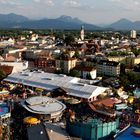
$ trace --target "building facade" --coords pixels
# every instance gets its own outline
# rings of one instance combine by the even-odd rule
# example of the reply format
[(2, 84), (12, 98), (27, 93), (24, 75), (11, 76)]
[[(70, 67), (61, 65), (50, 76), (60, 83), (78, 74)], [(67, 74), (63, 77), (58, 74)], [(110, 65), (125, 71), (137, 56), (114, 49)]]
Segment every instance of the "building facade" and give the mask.
[(130, 35), (131, 38), (134, 39), (136, 38), (137, 34), (138, 33), (134, 30), (131, 30)]
[(74, 70), (75, 70), (81, 75), (79, 76), (85, 79), (91, 79), (89, 80), (94, 79), (96, 78), (96, 69), (93, 67), (81, 67), (77, 66)]
[(120, 73), (120, 63), (119, 62), (111, 61), (101, 60), (97, 65), (97, 74), (101, 75), (114, 76), (118, 76)]
[(64, 59), (57, 59), (56, 62), (56, 69), (61, 71), (63, 73), (68, 74), (72, 68), (73, 69), (76, 65), (77, 59), (73, 58), (68, 58)]

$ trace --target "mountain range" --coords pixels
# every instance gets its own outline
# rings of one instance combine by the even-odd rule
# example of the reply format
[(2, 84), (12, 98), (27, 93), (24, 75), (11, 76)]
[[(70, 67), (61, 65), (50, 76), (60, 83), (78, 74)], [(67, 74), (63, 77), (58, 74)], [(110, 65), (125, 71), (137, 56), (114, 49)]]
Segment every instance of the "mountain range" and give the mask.
[(132, 29), (136, 30), (140, 30), (140, 21), (137, 21), (133, 22), (127, 19), (123, 18), (124, 19), (121, 19), (113, 23), (106, 27), (111, 28), (112, 28), (116, 30), (132, 30)]
[(0, 14), (0, 28), (16, 28), (33, 29), (78, 29), (78, 31), (83, 24), (86, 30), (104, 30), (108, 29), (117, 30), (129, 30), (133, 29), (136, 30), (140, 30), (140, 21), (133, 22), (127, 19), (120, 19), (120, 20), (113, 23), (109, 25), (102, 27), (101, 27), (97, 25), (87, 23), (82, 21), (77, 18), (72, 18), (71, 16), (67, 16), (63, 15), (58, 18), (53, 19), (43, 18), (45, 19), (36, 20), (32, 20), (24, 16), (15, 14), (13, 13), (9, 13), (11, 14)]
[(46, 18), (38, 20), (33, 20), (29, 19), (26, 17), (19, 15), (11, 13), (12, 14), (0, 14), (0, 28), (18, 28), (35, 29), (80, 29), (82, 25), (88, 30), (100, 30), (101, 28), (95, 25), (91, 24), (89, 24), (80, 20), (77, 18), (73, 18), (69, 16), (64, 16), (66, 15), (61, 16), (58, 18), (54, 19), (50, 19)]

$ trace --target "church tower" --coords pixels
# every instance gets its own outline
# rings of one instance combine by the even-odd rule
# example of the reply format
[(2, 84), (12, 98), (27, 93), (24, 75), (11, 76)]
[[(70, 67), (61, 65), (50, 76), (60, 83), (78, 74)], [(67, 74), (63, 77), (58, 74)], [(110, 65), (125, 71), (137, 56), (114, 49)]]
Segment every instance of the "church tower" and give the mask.
[(84, 38), (84, 25), (83, 27), (82, 25), (80, 35), (81, 35), (81, 39), (83, 42)]

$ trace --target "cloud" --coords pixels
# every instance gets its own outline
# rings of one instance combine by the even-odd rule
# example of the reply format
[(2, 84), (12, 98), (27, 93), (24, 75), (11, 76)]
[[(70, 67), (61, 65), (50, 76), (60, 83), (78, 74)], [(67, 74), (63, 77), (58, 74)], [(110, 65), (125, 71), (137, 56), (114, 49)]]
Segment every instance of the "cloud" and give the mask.
[(49, 6), (54, 6), (55, 5), (53, 0), (32, 0), (36, 3), (45, 4)]
[(20, 2), (16, 0), (11, 0), (13, 1), (9, 0), (0, 0), (0, 4), (2, 4), (7, 5), (5, 4), (10, 5), (21, 5), (21, 3)]
[(65, 0), (62, 4), (63, 7), (67, 7), (72, 8), (79, 10), (88, 10), (93, 9), (94, 6), (92, 5), (87, 4), (87, 2), (82, 2), (79, 0)]
[(41, 1), (39, 0), (32, 0), (35, 2), (39, 3)]
[(107, 0), (112, 3), (113, 6), (120, 9), (121, 10), (123, 11), (121, 12), (126, 11), (130, 11), (128, 12), (136, 11), (140, 11), (139, 7), (140, 5), (140, 0)]
[(65, 0), (63, 4), (64, 6), (75, 7), (81, 7), (81, 3), (79, 1), (73, 0)]
[(45, 3), (49, 6), (54, 6), (54, 2), (51, 0), (46, 0)]
[[(131, 5), (132, 6), (136, 5), (140, 5), (140, 0), (108, 0), (111, 2), (115, 4), (115, 3), (121, 5), (126, 6), (130, 6)], [(134, 8), (135, 7), (133, 7), (133, 8)]]

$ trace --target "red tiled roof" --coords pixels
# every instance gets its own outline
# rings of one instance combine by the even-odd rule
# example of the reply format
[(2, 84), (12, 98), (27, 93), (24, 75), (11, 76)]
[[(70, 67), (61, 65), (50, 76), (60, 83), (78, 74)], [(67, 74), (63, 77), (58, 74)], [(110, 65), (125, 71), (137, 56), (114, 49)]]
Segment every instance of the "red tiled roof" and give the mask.
[(16, 60), (16, 58), (14, 56), (10, 55), (8, 55), (4, 60), (4, 61), (11, 62), (17, 61)]
[(97, 105), (95, 104), (102, 105), (100, 104), (104, 105), (102, 106), (111, 107), (111, 109), (116, 102), (116, 100), (111, 98), (107, 98), (107, 99), (100, 100), (93, 102), (93, 104)]
[(13, 69), (13, 66), (1, 65), (0, 66), (0, 70), (2, 71), (7, 75), (11, 74)]

